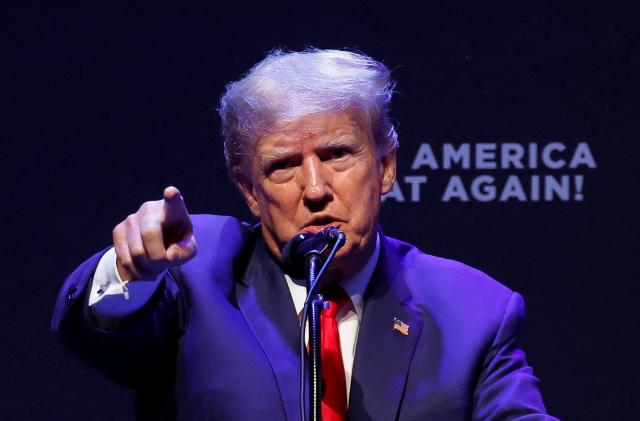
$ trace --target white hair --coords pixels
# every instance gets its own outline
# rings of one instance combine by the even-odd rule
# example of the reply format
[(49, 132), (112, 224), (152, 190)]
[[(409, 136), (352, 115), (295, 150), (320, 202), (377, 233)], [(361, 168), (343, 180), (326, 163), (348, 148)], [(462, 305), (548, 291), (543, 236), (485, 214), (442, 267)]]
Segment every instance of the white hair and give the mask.
[(381, 157), (398, 148), (397, 134), (388, 114), (394, 83), (386, 66), (363, 54), (338, 50), (307, 49), (301, 52), (272, 51), (266, 58), (254, 66), (241, 80), (228, 84), (220, 102), (219, 113), (221, 117), (226, 163), (232, 177), (235, 181), (234, 169), (240, 166), (243, 156), (248, 152), (247, 146), (252, 145), (261, 136), (275, 129), (275, 123), (287, 123), (303, 116), (323, 112), (353, 110), (367, 125)]

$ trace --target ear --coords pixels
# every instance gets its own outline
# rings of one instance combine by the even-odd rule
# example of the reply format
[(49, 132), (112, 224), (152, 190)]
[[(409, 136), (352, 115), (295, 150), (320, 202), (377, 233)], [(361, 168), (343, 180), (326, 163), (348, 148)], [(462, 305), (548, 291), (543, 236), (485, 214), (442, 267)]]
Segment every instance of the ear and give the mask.
[(251, 212), (256, 218), (260, 218), (260, 214), (255, 190), (254, 188), (253, 181), (248, 178), (245, 173), (239, 166), (233, 167), (233, 174), (235, 183), (237, 187), (240, 191)]
[(396, 179), (396, 172), (397, 164), (396, 159), (398, 150), (394, 149), (386, 155), (381, 158), (381, 164), (382, 168), (381, 175), (381, 194), (386, 194), (392, 189)]

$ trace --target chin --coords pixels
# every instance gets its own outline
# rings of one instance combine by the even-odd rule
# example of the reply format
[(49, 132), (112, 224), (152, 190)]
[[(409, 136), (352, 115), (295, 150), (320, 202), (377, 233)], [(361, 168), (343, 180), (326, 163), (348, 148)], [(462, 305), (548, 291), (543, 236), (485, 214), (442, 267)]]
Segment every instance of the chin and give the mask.
[(345, 247), (338, 252), (333, 263), (332, 263), (330, 271), (347, 274), (348, 276), (352, 275), (352, 272), (360, 269), (360, 265), (364, 264), (363, 251), (360, 247), (354, 247), (348, 243)]

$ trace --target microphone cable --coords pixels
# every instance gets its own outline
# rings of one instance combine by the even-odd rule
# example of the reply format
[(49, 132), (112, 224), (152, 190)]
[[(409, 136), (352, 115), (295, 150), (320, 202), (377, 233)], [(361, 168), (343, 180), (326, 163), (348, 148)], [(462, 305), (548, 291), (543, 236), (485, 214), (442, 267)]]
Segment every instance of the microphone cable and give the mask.
[(329, 253), (324, 263), (309, 288), (307, 296), (304, 303), (301, 325), (300, 342), (300, 354), (301, 358), (300, 371), (300, 400), (301, 420), (306, 421), (306, 401), (305, 397), (306, 383), (305, 379), (306, 367), (306, 362), (307, 358), (306, 351), (305, 335), (306, 331), (308, 309), (312, 295), (312, 294), (320, 280), (338, 251), (345, 244), (345, 236), (341, 232), (337, 239)]

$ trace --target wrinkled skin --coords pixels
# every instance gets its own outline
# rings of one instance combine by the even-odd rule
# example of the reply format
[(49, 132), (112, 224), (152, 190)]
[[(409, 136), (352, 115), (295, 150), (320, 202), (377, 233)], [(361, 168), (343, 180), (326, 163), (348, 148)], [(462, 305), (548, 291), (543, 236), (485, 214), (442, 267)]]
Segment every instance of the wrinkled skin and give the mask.
[(394, 151), (385, 156), (379, 157), (367, 127), (351, 112), (335, 112), (310, 115), (297, 119), (258, 139), (251, 156), (246, 158), (241, 167), (235, 169), (237, 183), (251, 211), (262, 223), (262, 231), (268, 248), (276, 258), (280, 258), (283, 246), (291, 237), (300, 232), (316, 232), (330, 225), (337, 226), (346, 234), (347, 243), (339, 252), (333, 265), (333, 275), (343, 279), (351, 276), (363, 267), (373, 250), (380, 205), (380, 196), (390, 190), (395, 182), (396, 156)]

